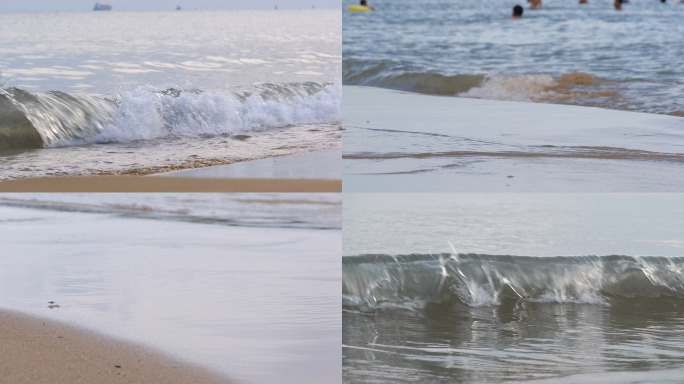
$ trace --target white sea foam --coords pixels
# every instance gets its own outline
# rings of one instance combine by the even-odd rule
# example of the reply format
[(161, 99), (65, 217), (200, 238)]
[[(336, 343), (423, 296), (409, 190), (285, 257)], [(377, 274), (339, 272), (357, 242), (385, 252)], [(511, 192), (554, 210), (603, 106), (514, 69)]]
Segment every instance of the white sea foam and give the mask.
[[(0, 140), (0, 150), (3, 160), (0, 179), (65, 175), (115, 174), (141, 171), (147, 173), (180, 168), (192, 168), (322, 150), (341, 146), (341, 132), (338, 126), (341, 119), (341, 10), (316, 10), (269, 11), (143, 12), (116, 12), (105, 15), (106, 20), (86, 12), (0, 13), (0, 24), (9, 27), (0, 36), (0, 46), (7, 55), (0, 55), (0, 81), (6, 94), (0, 91), (0, 116), (0, 130), (5, 139)], [(99, 39), (83, 39), (93, 33), (107, 37), (107, 45)]]
[(116, 97), (117, 106), (112, 123), (106, 125), (101, 133), (86, 140), (93, 142), (143, 140), (175, 135), (187, 137), (198, 137), (206, 135), (233, 135), (273, 128), (285, 127), (292, 125), (336, 123), (341, 121), (341, 85), (329, 85), (313, 95), (305, 96), (296, 96), (286, 101), (264, 99), (258, 95), (252, 95), (242, 101), (229, 93), (221, 92), (182, 92), (177, 96), (164, 93), (146, 86), (123, 92)]
[(458, 96), (486, 99), (516, 101), (526, 102), (536, 97), (540, 97), (551, 88), (557, 84), (550, 75), (546, 74), (521, 75), (517, 76), (502, 74), (494, 74), (488, 76), (479, 87), (475, 87), (465, 92), (459, 94)]

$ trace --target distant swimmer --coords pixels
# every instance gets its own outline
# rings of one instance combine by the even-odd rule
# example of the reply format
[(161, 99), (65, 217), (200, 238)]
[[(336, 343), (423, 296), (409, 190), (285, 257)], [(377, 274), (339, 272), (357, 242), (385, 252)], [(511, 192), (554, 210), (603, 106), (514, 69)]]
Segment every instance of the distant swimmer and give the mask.
[(585, 4), (589, 2), (586, 0), (579, 0), (580, 5), (581, 4)]
[(361, 0), (360, 3), (361, 6), (369, 8), (370, 10), (374, 10), (374, 8), (367, 5), (367, 1), (365, 0)]
[(617, 10), (621, 10), (622, 9), (622, 5), (623, 1), (621, 0), (615, 0), (614, 2), (614, 6)]
[(530, 5), (530, 9), (542, 9), (542, 0), (527, 0), (528, 3), (532, 3)]
[(513, 11), (512, 14), (511, 19), (519, 19), (522, 17), (523, 11), (523, 7), (519, 5), (517, 5), (513, 7)]

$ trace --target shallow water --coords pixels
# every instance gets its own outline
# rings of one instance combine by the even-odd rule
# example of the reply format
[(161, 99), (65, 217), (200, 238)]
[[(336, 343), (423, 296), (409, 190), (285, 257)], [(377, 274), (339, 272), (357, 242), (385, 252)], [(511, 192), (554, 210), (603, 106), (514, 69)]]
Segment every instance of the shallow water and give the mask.
[[(524, 1), (525, 11), (521, 20), (509, 20), (513, 3), (497, 0), (469, 0), (454, 2), (443, 0), (412, 1), (408, 0), (375, 0), (375, 12), (343, 12), (343, 83), (350, 85), (363, 85), (431, 94), (505, 100), (562, 103), (662, 114), (684, 112), (678, 97), (684, 92), (683, 71), (684, 44), (679, 37), (684, 31), (679, 21), (684, 13), (684, 6), (675, 1), (634, 0), (624, 5), (622, 11), (616, 11), (610, 1), (592, 1), (579, 5), (577, 1), (545, 0), (541, 10), (530, 10)], [(357, 2), (343, 1), (344, 8)]]
[(684, 120), (680, 117), (572, 106), (469, 99), (416, 94), (368, 87), (344, 86), (344, 143), (343, 160), (344, 190), (351, 192), (420, 192), (679, 192), (684, 190), (684, 175), (681, 171), (684, 158)]
[(552, 382), (617, 382), (675, 382), (680, 376), (684, 345), (676, 339), (684, 324), (684, 242), (684, 196), (677, 194), (345, 194), (343, 221), (343, 382), (419, 382), (528, 381), (542, 379)]
[[(340, 381), (340, 196), (332, 194), (151, 194), (35, 194), (5, 194), (0, 197), (0, 299), (3, 307), (57, 320), (72, 322), (113, 336), (156, 347), (162, 351), (223, 373), (240, 383), (312, 383)], [(52, 310), (47, 307), (50, 300), (61, 306)]]
[(341, 145), (340, 14), (331, 10), (301, 11), (127, 12), (13, 12), (0, 14), (0, 153), (6, 166), (0, 174), (2, 179), (51, 175), (150, 173), (179, 168), (188, 168), (325, 149)]
[(343, 311), (343, 381), (377, 383), (402, 382), (466, 383), (471, 382), (527, 382), (534, 381), (571, 383), (582, 382), (598, 383), (617, 382), (635, 383), (676, 382), (681, 379), (681, 360), (684, 356), (684, 347), (677, 340), (684, 324), (683, 300), (666, 298), (657, 300), (643, 299), (615, 300), (609, 305), (543, 303), (507, 301), (496, 307), (474, 308), (458, 304), (429, 306), (420, 311), (397, 308), (382, 309), (370, 314), (354, 311)]

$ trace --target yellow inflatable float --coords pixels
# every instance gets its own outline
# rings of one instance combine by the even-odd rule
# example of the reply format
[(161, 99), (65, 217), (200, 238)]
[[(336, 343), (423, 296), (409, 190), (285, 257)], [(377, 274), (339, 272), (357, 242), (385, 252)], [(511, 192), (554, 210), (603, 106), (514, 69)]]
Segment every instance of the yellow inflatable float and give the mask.
[(349, 6), (347, 10), (349, 11), (360, 12), (372, 11), (373, 9), (369, 7), (365, 6), (357, 5), (351, 5), (353, 6)]

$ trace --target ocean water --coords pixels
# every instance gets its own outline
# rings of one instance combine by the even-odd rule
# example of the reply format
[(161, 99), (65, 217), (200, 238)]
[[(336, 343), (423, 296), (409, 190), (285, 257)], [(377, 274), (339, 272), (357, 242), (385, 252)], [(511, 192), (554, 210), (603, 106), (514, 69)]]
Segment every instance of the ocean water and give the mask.
[[(615, 10), (611, 0), (595, 0), (581, 5), (577, 1), (545, 0), (541, 10), (531, 10), (525, 1), (518, 2), (525, 8), (522, 20), (509, 20), (514, 2), (498, 0), (465, 0), (457, 2), (442, 0), (411, 1), (407, 0), (377, 0), (372, 2), (376, 12), (343, 12), (343, 84), (379, 87), (428, 94), (502, 100), (569, 104), (661, 114), (684, 114), (679, 95), (684, 94), (684, 42), (679, 38), (684, 32), (684, 28), (679, 21), (684, 13), (684, 6), (676, 1), (634, 0), (624, 5), (622, 11)], [(344, 0), (345, 9), (356, 1)]]
[(146, 174), (340, 147), (341, 97), (341, 15), (336, 10), (305, 10), (295, 11), (87, 12), (12, 12), (0, 14), (0, 158), (2, 165), (0, 179), (63, 175)]
[(609, 1), (545, 1), (541, 10), (526, 9), (521, 20), (510, 20), (511, 4), (498, 0), (439, 1), (378, 1), (373, 12), (343, 12), (344, 152), (343, 170), (346, 191), (511, 192), (681, 192), (684, 188), (681, 175), (684, 134), (681, 103), (684, 43), (677, 37), (684, 6), (673, 1), (633, 0), (618, 12)]
[(493, 382), (629, 382), (676, 382), (681, 379), (684, 345), (679, 336), (684, 328), (684, 195), (674, 194), (345, 194), (343, 200), (343, 382), (389, 383), (428, 382), (440, 383)]
[[(374, 1), (375, 12), (343, 12), (343, 109), (344, 147), (343, 158), (344, 190), (350, 192), (570, 192), (683, 192), (684, 115), (679, 96), (684, 92), (684, 42), (679, 38), (684, 5), (675, 1), (633, 0), (618, 12), (609, 0), (599, 0), (580, 5), (577, 1), (546, 0), (541, 10), (526, 9), (521, 20), (509, 19), (513, 4), (500, 0), (426, 1)], [(344, 1), (345, 7), (355, 2)]]
[[(219, 372), (238, 383), (340, 383), (340, 300), (341, 196), (336, 194), (4, 194), (0, 196), (0, 300), (3, 308), (76, 324), (122, 339), (154, 347), (163, 352)], [(52, 309), (46, 306), (53, 300), (61, 307)]]

